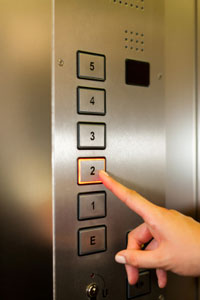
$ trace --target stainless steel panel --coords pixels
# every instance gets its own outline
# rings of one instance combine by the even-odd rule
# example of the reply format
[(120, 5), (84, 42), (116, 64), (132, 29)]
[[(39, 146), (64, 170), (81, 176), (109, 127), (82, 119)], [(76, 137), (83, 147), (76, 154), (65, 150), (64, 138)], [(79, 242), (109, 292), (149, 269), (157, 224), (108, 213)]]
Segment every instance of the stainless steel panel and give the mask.
[[(196, 209), (196, 101), (195, 72), (196, 66), (195, 55), (195, 1), (179, 1), (167, 0), (165, 3), (165, 85), (166, 107), (166, 207), (176, 209), (184, 213), (195, 217)], [(196, 292), (195, 279), (177, 276), (169, 274), (169, 282), (166, 295), (167, 299), (174, 299), (178, 298), (186, 300), (192, 299), (196, 299)]]
[[(196, 53), (197, 65), (196, 74), (197, 78), (196, 82), (197, 86), (196, 85), (197, 99), (197, 152), (197, 201), (197, 217), (199, 222), (200, 220), (200, 1), (198, 0), (196, 2)], [(197, 298), (200, 299), (200, 277), (198, 280), (198, 292), (197, 290), (198, 295)]]
[[(83, 225), (82, 221), (77, 221), (77, 194), (85, 192), (93, 192), (105, 189), (102, 185), (95, 185), (77, 186), (77, 157), (106, 157), (107, 163), (107, 170), (123, 183), (132, 188), (137, 190), (152, 201), (160, 205), (165, 205), (165, 190), (164, 183), (165, 161), (164, 110), (164, 83), (161, 75), (164, 71), (163, 40), (163, 33), (164, 9), (162, 1), (157, 0), (134, 3), (130, 1), (122, 2), (107, 0), (68, 0), (55, 0), (55, 25), (53, 86), (53, 137), (54, 153), (53, 157), (54, 207), (54, 231), (55, 299), (60, 300), (71, 298), (78, 300), (87, 299), (85, 290), (90, 283), (96, 282), (100, 291), (96, 300), (102, 300), (105, 295), (108, 300), (126, 299), (126, 279), (124, 267), (114, 262), (114, 256), (117, 251), (126, 247), (126, 235), (128, 231), (141, 223), (141, 219), (129, 210), (108, 191), (107, 198), (107, 217), (103, 219), (83, 221), (86, 227), (105, 225), (107, 229), (107, 251), (82, 257), (77, 256), (77, 232)], [(106, 90), (107, 96), (107, 112), (105, 116), (77, 115), (77, 107), (76, 90), (81, 84), (85, 87), (102, 88)], [(77, 150), (76, 122), (105, 122), (107, 127), (107, 145), (105, 150)], [(94, 53), (104, 54), (106, 58), (106, 82), (78, 79), (76, 71), (76, 56), (78, 50)], [(125, 84), (125, 62), (126, 58), (142, 61), (150, 62), (151, 81), (149, 87), (138, 87)], [(160, 293), (155, 278), (155, 274), (151, 271), (151, 295), (141, 296), (141, 300), (152, 299), (157, 299)]]
[(52, 299), (52, 245), (51, 190), (51, 1), (47, 0), (42, 1), (38, 0), (27, 1), (23, 0), (0, 0), (0, 42), (1, 46), (0, 57), (0, 92), (1, 96), (0, 121), (0, 134), (1, 138), (0, 157), (0, 168), (1, 172), (0, 191), (0, 299), (5, 300), (17, 299), (24, 300), (48, 300)]

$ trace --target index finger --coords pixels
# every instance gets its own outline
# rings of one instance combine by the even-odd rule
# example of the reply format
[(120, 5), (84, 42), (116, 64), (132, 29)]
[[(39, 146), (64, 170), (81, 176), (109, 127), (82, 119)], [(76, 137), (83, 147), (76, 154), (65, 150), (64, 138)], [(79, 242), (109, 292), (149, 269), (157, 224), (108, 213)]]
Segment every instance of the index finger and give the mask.
[(148, 223), (148, 220), (152, 219), (152, 215), (154, 215), (155, 208), (156, 206), (143, 197), (135, 191), (129, 189), (115, 180), (105, 172), (102, 170), (100, 171), (99, 172), (99, 176), (105, 186), (113, 193), (123, 202), (131, 209), (135, 212), (140, 216)]

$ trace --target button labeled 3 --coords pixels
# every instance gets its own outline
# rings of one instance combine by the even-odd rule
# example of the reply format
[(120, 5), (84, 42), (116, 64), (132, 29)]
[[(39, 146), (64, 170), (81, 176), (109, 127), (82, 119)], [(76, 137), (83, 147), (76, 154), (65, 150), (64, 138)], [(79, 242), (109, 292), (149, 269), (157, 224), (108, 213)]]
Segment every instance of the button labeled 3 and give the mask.
[(77, 125), (78, 149), (105, 149), (106, 145), (106, 127), (105, 123), (93, 123), (79, 122)]
[(102, 183), (102, 182), (100, 179), (98, 174), (99, 170), (106, 170), (106, 159), (101, 157), (102, 158), (78, 158), (78, 180), (77, 180), (79, 185), (93, 184)]

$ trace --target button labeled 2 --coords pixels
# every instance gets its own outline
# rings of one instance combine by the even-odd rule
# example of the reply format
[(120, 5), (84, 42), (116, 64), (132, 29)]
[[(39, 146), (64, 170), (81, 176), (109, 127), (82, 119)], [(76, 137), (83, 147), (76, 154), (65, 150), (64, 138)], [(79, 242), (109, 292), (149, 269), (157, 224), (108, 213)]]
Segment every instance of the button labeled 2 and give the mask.
[(79, 122), (77, 125), (77, 136), (78, 140), (77, 141), (77, 145), (78, 149), (105, 149), (106, 147), (106, 127), (105, 123), (93, 123)]
[(93, 158), (92, 157), (90, 158), (78, 158), (78, 164), (77, 181), (79, 185), (94, 184), (102, 183), (102, 181), (100, 179), (98, 174), (99, 170), (103, 170), (106, 171), (106, 161), (105, 157), (95, 158), (97, 157)]

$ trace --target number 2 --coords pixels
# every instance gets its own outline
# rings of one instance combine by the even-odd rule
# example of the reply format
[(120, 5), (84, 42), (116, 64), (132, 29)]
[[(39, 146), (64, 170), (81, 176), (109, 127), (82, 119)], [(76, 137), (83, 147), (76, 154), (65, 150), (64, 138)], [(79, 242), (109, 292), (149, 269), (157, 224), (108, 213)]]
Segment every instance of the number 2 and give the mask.
[(93, 165), (90, 169), (91, 171), (90, 175), (95, 175), (95, 167)]

